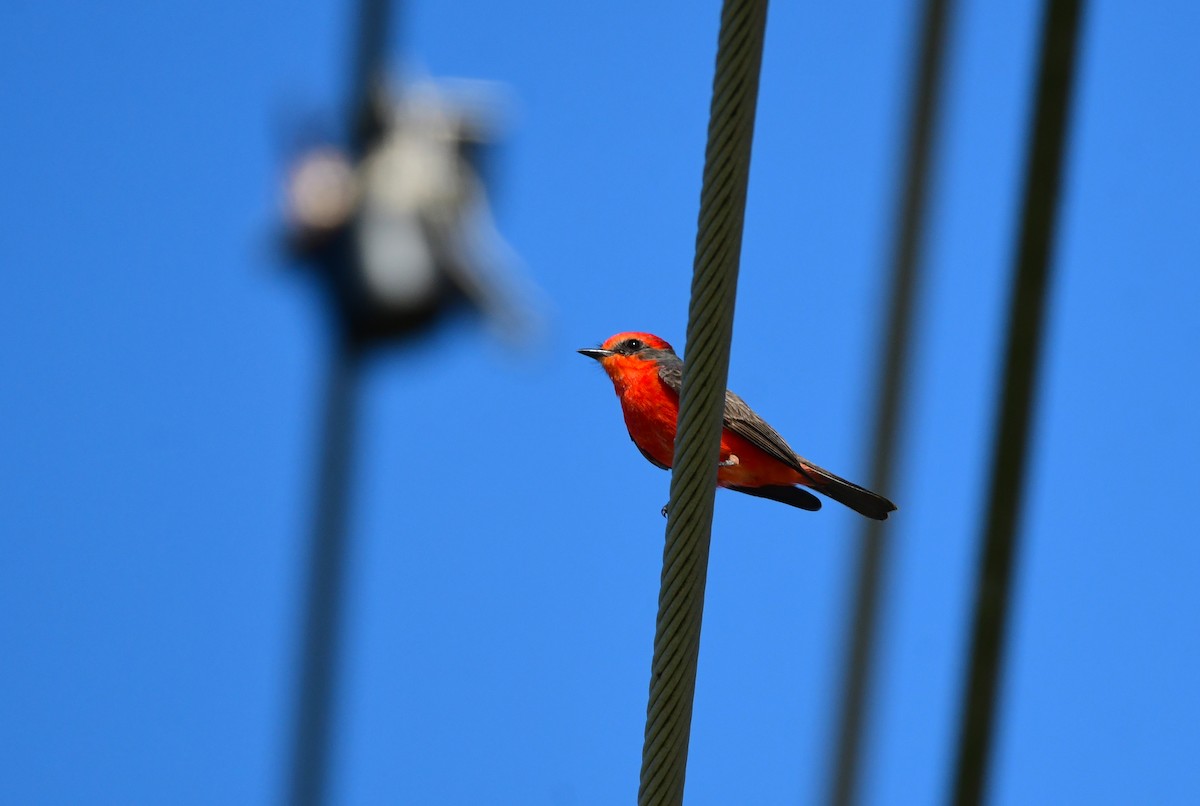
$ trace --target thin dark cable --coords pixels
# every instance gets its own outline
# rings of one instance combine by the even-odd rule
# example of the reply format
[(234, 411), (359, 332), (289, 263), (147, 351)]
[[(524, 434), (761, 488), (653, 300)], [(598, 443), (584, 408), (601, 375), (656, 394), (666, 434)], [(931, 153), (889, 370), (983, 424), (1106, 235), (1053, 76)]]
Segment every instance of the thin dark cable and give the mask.
[(318, 496), (312, 534), (301, 665), (301, 675), (296, 706), (294, 745), (287, 803), (297, 806), (316, 806), (327, 801), (331, 727), (341, 641), (341, 622), (345, 569), (347, 520), (353, 467), (362, 347), (346, 339), (338, 339), (331, 356), (322, 423), (322, 453), (319, 459)]
[(352, 46), (353, 61), (349, 84), (347, 113), (349, 120), (348, 131), (351, 156), (361, 158), (368, 147), (381, 132), (382, 126), (376, 102), (379, 85), (384, 76), (389, 37), (392, 33), (393, 3), (399, 0), (360, 0), (357, 25)]
[[(870, 444), (874, 446), (868, 488), (885, 492), (891, 489), (895, 473), (895, 455), (904, 402), (921, 261), (921, 252), (939, 113), (947, 35), (953, 19), (954, 3), (950, 0), (926, 0), (922, 18), (909, 111), (905, 165), (899, 200), (888, 296), (890, 307), (880, 352), (883, 356), (878, 405)], [(849, 640), (844, 664), (845, 676), (829, 802), (838, 806), (849, 806), (857, 801), (862, 762), (862, 747), (874, 659), (879, 602), (888, 556), (882, 521), (864, 519), (848, 630)]]
[[(361, 369), (367, 346), (359, 336), (355, 313), (339, 295), (339, 284), (356, 273), (357, 251), (349, 234), (344, 232), (321, 268), (332, 281), (325, 284), (330, 296), (332, 340), (329, 372), (321, 429), (316, 502), (307, 573), (299, 682), (293, 719), (293, 736), (286, 803), (295, 806), (319, 806), (327, 801), (337, 672), (340, 655), (348, 517)], [(346, 129), (348, 155), (356, 161), (362, 158), (382, 129), (375, 94), (386, 64), (391, 2), (387, 0), (360, 0), (351, 52)]]
[(999, 413), (996, 430), (982, 555), (976, 589), (969, 675), (964, 691), (953, 799), (961, 806), (981, 803), (985, 792), (1004, 647), (1011, 582), (1018, 551), (1017, 526), (1026, 471), (1047, 292), (1062, 176), (1083, 2), (1079, 0), (1047, 0), (1044, 11), (1034, 116), (1030, 133), (1018, 247), (1016, 255)]

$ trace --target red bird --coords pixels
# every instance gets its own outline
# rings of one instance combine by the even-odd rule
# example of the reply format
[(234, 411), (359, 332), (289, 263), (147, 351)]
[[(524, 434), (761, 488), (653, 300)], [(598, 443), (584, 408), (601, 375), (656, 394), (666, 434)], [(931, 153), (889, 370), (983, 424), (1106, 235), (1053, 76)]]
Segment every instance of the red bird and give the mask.
[[(808, 511), (820, 510), (821, 500), (796, 485), (805, 485), (872, 519), (883, 520), (897, 507), (885, 498), (804, 460), (736, 394), (726, 391), (717, 485), (739, 492), (779, 501)], [(673, 460), (683, 363), (666, 341), (649, 333), (627, 332), (612, 336), (598, 348), (585, 348), (577, 351), (600, 362), (612, 381), (621, 404), (629, 435), (642, 454), (654, 465), (669, 470)]]

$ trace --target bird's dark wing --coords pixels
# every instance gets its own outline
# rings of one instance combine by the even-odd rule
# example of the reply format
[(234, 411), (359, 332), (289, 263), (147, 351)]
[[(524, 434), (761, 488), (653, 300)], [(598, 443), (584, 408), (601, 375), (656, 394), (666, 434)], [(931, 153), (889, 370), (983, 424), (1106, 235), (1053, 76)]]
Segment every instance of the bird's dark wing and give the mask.
[[(724, 426), (731, 432), (744, 439), (773, 458), (794, 469), (804, 472), (800, 457), (790, 447), (779, 434), (760, 417), (737, 395), (727, 390), (725, 395)], [(681, 387), (683, 361), (676, 356), (670, 354), (669, 358), (658, 356), (660, 380), (678, 394)]]
[(786, 486), (742, 487), (730, 485), (727, 489), (757, 497), (766, 498), (790, 505), (808, 511), (819, 511), (822, 505), (820, 499), (800, 487)]
[(661, 381), (678, 394), (681, 388), (683, 361), (676, 355), (661, 352), (652, 356), (658, 365), (658, 373)]
[(804, 471), (800, 458), (776, 431), (761, 418), (736, 394), (726, 391), (724, 418), (725, 428), (746, 440), (756, 447), (782, 463), (799, 471)]
[[(867, 517), (879, 520), (887, 519), (889, 513), (897, 508), (887, 499), (802, 459), (787, 444), (780, 435), (763, 420), (736, 394), (726, 391), (723, 426), (755, 447), (784, 464), (804, 474), (806, 479), (803, 483)], [(821, 502), (806, 491), (786, 486), (751, 488), (728, 487), (736, 491), (780, 501), (802, 509), (816, 510)], [(659, 357), (659, 376), (663, 383), (678, 393), (681, 386), (683, 361), (677, 357), (663, 353), (664, 357)]]

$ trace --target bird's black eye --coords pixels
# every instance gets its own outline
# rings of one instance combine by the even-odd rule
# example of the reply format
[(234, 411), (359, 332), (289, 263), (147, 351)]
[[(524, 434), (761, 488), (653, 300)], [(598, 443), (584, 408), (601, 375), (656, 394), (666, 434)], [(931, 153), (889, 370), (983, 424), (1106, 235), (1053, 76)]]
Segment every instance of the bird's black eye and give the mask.
[(624, 345), (627, 351), (631, 353), (639, 351), (646, 346), (640, 339), (629, 339), (625, 341)]

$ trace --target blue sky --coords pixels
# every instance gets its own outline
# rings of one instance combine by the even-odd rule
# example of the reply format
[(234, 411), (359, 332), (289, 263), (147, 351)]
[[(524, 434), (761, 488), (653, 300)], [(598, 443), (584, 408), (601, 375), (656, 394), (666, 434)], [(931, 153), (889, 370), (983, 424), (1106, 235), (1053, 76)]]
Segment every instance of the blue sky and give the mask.
[[(184, 3), (167, 5), (8, 2), (0, 12), (0, 154), (0, 575), (0, 801), (18, 803), (264, 803), (282, 793), (319, 403), (328, 344), (317, 291), (278, 260), (274, 239), (289, 123), (305, 112), (339, 115), (350, 13), (340, 3)], [(493, 162), (497, 218), (549, 303), (542, 341), (521, 352), (458, 320), (423, 345), (382, 354), (366, 371), (333, 785), (337, 803), (629, 803), (636, 792), (668, 480), (628, 443), (608, 380), (575, 350), (623, 329), (652, 330), (682, 349), (718, 3), (500, 4), (466, 1), (407, 3), (394, 41), (398, 61), (443, 76), (499, 80), (512, 98), (505, 145)], [(1086, 20), (1008, 661), (991, 793), (993, 803), (1194, 803), (1199, 797), (1200, 547), (1190, 510), (1197, 498), (1200, 392), (1200, 152), (1196, 148), (1197, 6), (1096, 2)], [(937, 803), (947, 787), (961, 674), (1039, 6), (965, 1), (954, 27), (900, 484), (884, 492), (902, 508), (887, 525), (893, 548), (865, 795), (868, 804)], [(864, 472), (909, 57), (914, 3), (774, 4), (768, 26), (730, 382), (807, 457), (853, 479)], [(718, 494), (688, 784), (689, 804), (813, 803), (825, 786), (857, 517), (833, 505), (814, 515), (729, 493)]]

